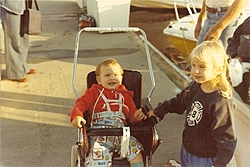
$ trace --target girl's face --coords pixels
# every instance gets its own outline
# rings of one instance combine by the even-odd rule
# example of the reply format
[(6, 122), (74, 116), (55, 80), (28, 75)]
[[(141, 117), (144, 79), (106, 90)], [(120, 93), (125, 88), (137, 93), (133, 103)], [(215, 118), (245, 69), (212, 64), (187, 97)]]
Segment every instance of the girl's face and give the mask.
[(198, 83), (202, 83), (200, 84), (206, 83), (215, 79), (217, 75), (213, 66), (211, 63), (206, 63), (202, 62), (195, 58), (194, 57), (191, 64), (192, 66), (191, 71), (191, 75), (194, 80)]
[(120, 86), (122, 82), (122, 76), (121, 71), (119, 66), (115, 65), (110, 65), (108, 66), (102, 66), (100, 70), (100, 75), (96, 77), (97, 80), (99, 84), (103, 86), (105, 88), (110, 90), (114, 90), (118, 88), (119, 84)]

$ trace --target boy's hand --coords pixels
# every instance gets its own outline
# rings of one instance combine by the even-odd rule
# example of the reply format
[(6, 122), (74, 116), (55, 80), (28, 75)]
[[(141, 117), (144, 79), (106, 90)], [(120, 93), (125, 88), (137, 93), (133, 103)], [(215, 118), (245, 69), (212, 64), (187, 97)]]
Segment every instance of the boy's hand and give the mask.
[(81, 123), (84, 122), (82, 123), (86, 124), (86, 120), (82, 117), (80, 116), (76, 116), (72, 121), (72, 125), (76, 127), (77, 128), (81, 128), (82, 127)]
[(147, 117), (142, 111), (142, 109), (140, 109), (136, 111), (134, 115), (134, 117), (137, 118), (135, 119), (139, 121), (147, 119)]

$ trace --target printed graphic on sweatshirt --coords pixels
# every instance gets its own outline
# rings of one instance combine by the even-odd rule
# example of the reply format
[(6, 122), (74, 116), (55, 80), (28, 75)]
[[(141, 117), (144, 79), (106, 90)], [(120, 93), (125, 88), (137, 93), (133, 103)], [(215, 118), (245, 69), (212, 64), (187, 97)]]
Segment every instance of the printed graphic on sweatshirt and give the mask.
[(202, 118), (203, 114), (203, 108), (202, 104), (198, 101), (196, 101), (192, 104), (191, 109), (188, 115), (187, 116), (187, 122), (189, 126), (194, 126), (198, 124)]

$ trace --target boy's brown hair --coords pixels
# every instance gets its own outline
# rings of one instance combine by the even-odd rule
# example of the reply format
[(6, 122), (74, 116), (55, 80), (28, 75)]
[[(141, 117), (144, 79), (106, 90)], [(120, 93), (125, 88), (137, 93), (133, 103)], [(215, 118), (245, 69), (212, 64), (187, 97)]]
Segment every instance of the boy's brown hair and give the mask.
[(119, 66), (120, 68), (121, 76), (123, 74), (123, 70), (119, 63), (113, 58), (109, 58), (99, 63), (96, 68), (95, 72), (96, 76), (99, 76), (100, 75), (101, 67), (106, 66)]

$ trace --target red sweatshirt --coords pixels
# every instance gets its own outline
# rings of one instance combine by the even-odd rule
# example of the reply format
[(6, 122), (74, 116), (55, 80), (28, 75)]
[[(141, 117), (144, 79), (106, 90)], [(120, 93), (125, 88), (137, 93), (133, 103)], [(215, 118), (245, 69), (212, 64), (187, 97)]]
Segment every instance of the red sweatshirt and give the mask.
[[(76, 116), (82, 116), (83, 118), (83, 113), (87, 110), (88, 110), (93, 113), (93, 109), (97, 99), (100, 94), (99, 90), (102, 91), (103, 87), (103, 86), (97, 84), (93, 84), (91, 88), (87, 89), (84, 95), (76, 100), (75, 106), (73, 108), (71, 112), (70, 119), (71, 122)], [(125, 86), (124, 85), (120, 85), (115, 91), (112, 91), (104, 88), (103, 94), (105, 95), (107, 99), (119, 99), (119, 92), (123, 95), (123, 99), (122, 100), (123, 104), (122, 111), (125, 115), (127, 119), (128, 119), (132, 122), (138, 122), (134, 116), (134, 114), (137, 110), (136, 106), (132, 98), (134, 94), (132, 91), (127, 90)], [(107, 108), (103, 99), (100, 97), (95, 107), (95, 113), (106, 111), (107, 111)], [(119, 104), (117, 103), (113, 103), (115, 104), (110, 104), (111, 111), (115, 111), (115, 112), (119, 110)]]

